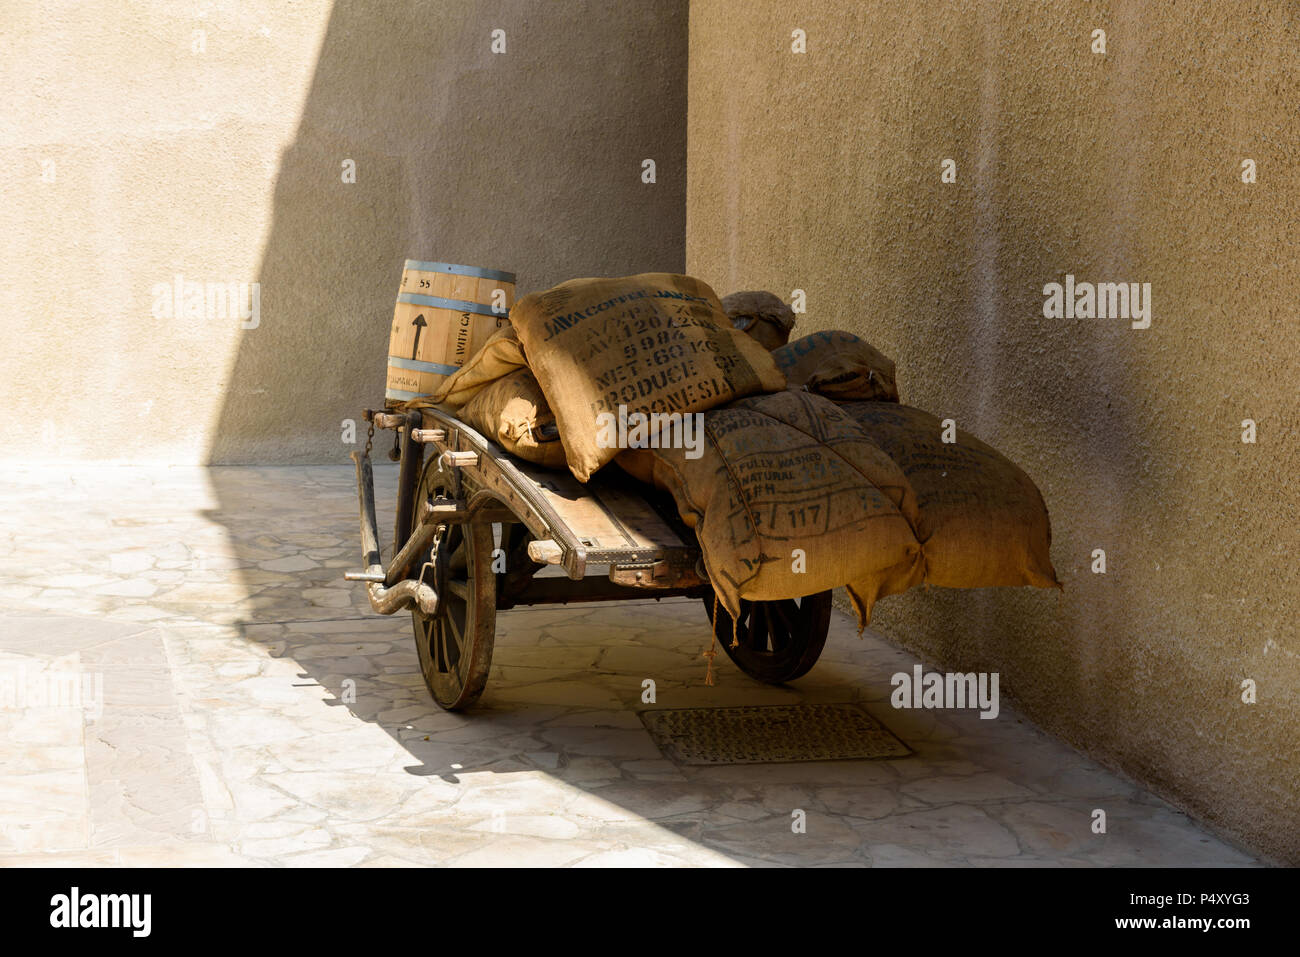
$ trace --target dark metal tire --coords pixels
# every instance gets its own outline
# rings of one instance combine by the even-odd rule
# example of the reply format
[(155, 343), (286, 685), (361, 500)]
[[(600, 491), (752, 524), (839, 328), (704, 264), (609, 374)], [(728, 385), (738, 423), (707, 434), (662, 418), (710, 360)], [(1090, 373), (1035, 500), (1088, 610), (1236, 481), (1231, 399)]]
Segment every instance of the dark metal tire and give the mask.
[[(446, 711), (457, 711), (470, 707), (482, 694), (489, 675), (495, 635), (497, 577), (490, 571), (494, 539), (492, 523), (472, 520), (464, 525), (444, 525), (436, 563), (424, 575), (440, 597), (438, 615), (429, 617), (413, 606), (412, 615), (416, 647), (424, 682), (435, 702)], [(414, 503), (417, 516), (424, 503), (447, 489), (448, 477), (440, 471), (436, 458), (425, 468)], [(411, 574), (418, 576), (431, 557), (427, 552), (419, 561)], [(468, 498), (468, 488), (457, 489)]]
[(742, 599), (739, 624), (735, 631), (740, 645), (733, 649), (733, 619), (719, 601), (714, 621), (714, 599), (710, 594), (704, 601), (718, 641), (732, 661), (747, 675), (768, 684), (780, 684), (804, 676), (819, 659), (828, 634), (832, 604), (832, 592), (827, 591), (797, 599), (753, 602)]

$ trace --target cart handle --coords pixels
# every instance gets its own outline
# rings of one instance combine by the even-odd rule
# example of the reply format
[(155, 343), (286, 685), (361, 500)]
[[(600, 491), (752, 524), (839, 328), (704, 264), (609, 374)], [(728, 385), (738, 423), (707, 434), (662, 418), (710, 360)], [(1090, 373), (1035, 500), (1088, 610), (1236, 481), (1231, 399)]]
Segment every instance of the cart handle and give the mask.
[(437, 613), (438, 595), (431, 586), (419, 580), (405, 580), (385, 588), (385, 573), (381, 559), (374, 500), (373, 471), (369, 456), (355, 450), (350, 455), (356, 466), (362, 547), (362, 559), (365, 570), (352, 580), (366, 580), (367, 594), (373, 609), (378, 613), (388, 615), (415, 604), (426, 614), (431, 616)]

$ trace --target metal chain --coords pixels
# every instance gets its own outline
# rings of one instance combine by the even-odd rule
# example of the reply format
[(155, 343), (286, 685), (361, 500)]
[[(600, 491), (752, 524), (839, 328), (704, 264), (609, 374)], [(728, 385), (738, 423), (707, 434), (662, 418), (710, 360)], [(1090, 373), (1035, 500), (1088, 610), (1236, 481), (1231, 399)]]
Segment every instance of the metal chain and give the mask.
[(375, 430), (373, 418), (370, 421), (367, 435), (367, 439), (364, 451), (364, 457), (369, 458), (371, 452)]

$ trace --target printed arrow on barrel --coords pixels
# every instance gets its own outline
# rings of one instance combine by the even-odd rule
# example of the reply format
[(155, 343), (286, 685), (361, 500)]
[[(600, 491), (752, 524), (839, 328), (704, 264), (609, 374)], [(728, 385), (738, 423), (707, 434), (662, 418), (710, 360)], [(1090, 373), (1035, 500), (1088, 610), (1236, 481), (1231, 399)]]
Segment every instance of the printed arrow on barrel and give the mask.
[(422, 330), (427, 325), (423, 314), (418, 314), (412, 323), (416, 328), (415, 338), (411, 360), (417, 359), (419, 342)]

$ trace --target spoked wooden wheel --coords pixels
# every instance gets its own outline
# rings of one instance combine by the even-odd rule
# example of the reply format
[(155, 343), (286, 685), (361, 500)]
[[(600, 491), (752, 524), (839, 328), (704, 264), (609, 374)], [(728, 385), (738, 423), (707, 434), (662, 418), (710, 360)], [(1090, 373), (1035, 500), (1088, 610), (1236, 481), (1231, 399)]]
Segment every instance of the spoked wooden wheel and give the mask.
[[(733, 649), (733, 621), (726, 609), (719, 602), (714, 623), (716, 638), (733, 662), (745, 673), (765, 683), (779, 684), (803, 676), (813, 667), (822, 652), (829, 628), (832, 600), (831, 590), (797, 599), (752, 602), (742, 599), (740, 618), (735, 629), (738, 646)], [(713, 618), (713, 599), (711, 595), (705, 598), (706, 609)]]
[[(415, 640), (423, 678), (435, 702), (448, 711), (462, 710), (475, 702), (484, 690), (489, 674), (494, 640), (496, 609), (496, 578), (491, 569), (493, 526), (487, 522), (473, 520), (467, 523), (442, 526), (430, 552), (423, 555), (414, 573), (433, 586), (439, 597), (438, 614), (429, 617), (414, 606), (412, 610)], [(414, 503), (418, 514), (423, 505), (448, 489), (448, 479), (435, 458), (426, 468)], [(468, 496), (469, 489), (461, 488), (462, 495)]]

